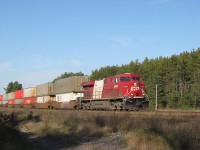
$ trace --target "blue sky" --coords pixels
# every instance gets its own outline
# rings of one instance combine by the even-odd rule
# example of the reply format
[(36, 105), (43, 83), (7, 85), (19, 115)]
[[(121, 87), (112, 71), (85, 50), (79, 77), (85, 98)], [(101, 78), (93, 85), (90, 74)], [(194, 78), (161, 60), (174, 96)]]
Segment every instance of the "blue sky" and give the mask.
[(23, 88), (35, 86), (38, 84), (49, 82), (64, 72), (82, 72), (90, 76), (92, 70), (109, 65), (119, 65), (126, 64), (137, 59), (142, 62), (145, 57), (154, 58), (161, 56), (170, 56), (174, 54), (178, 54), (184, 51), (190, 51), (200, 46), (200, 0), (0, 0), (0, 68), (0, 93), (4, 93), (3, 89), (11, 81), (17, 81), (23, 84)]

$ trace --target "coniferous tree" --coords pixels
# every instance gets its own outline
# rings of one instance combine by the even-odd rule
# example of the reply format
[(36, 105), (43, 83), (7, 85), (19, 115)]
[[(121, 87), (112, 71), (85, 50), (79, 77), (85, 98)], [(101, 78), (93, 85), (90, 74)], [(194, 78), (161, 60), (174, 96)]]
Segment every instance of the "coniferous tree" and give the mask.
[(21, 90), (22, 88), (22, 84), (18, 83), (18, 81), (14, 81), (16, 82), (12, 82), (8, 83), (7, 87), (5, 88), (4, 89), (6, 93), (9, 93), (14, 92), (18, 90)]

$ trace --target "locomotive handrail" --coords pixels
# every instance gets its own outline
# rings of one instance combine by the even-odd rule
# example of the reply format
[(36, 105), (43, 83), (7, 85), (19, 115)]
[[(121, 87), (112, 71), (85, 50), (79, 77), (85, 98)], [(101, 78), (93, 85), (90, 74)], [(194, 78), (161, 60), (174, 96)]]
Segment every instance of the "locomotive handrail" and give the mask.
[(132, 91), (129, 91), (129, 93), (127, 88), (127, 92), (124, 96), (124, 97), (128, 97), (126, 96)]

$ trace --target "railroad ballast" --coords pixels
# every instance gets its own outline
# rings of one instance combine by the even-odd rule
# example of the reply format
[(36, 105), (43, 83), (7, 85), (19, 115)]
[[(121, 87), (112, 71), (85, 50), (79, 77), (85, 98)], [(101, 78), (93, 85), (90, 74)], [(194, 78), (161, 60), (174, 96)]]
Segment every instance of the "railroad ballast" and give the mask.
[(3, 107), (39, 108), (60, 109), (75, 109), (96, 110), (100, 109), (113, 110), (137, 110), (147, 108), (149, 101), (146, 94), (146, 89), (145, 85), (142, 81), (142, 77), (137, 74), (126, 73), (115, 76), (109, 77), (99, 80), (95, 80), (89, 81), (88, 76), (74, 76), (58, 80), (53, 83), (46, 83), (38, 85), (34, 87), (25, 88), (11, 93), (0, 95), (0, 105)]

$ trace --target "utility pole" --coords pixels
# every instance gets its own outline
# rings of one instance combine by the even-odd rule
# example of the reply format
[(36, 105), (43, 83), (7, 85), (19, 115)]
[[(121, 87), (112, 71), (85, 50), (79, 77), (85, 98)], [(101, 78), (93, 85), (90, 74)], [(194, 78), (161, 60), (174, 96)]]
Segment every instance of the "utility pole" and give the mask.
[(155, 104), (155, 110), (159, 109), (158, 108), (157, 101), (158, 101), (157, 96), (158, 98), (157, 93), (157, 83), (156, 85), (156, 97), (155, 101), (156, 99)]

